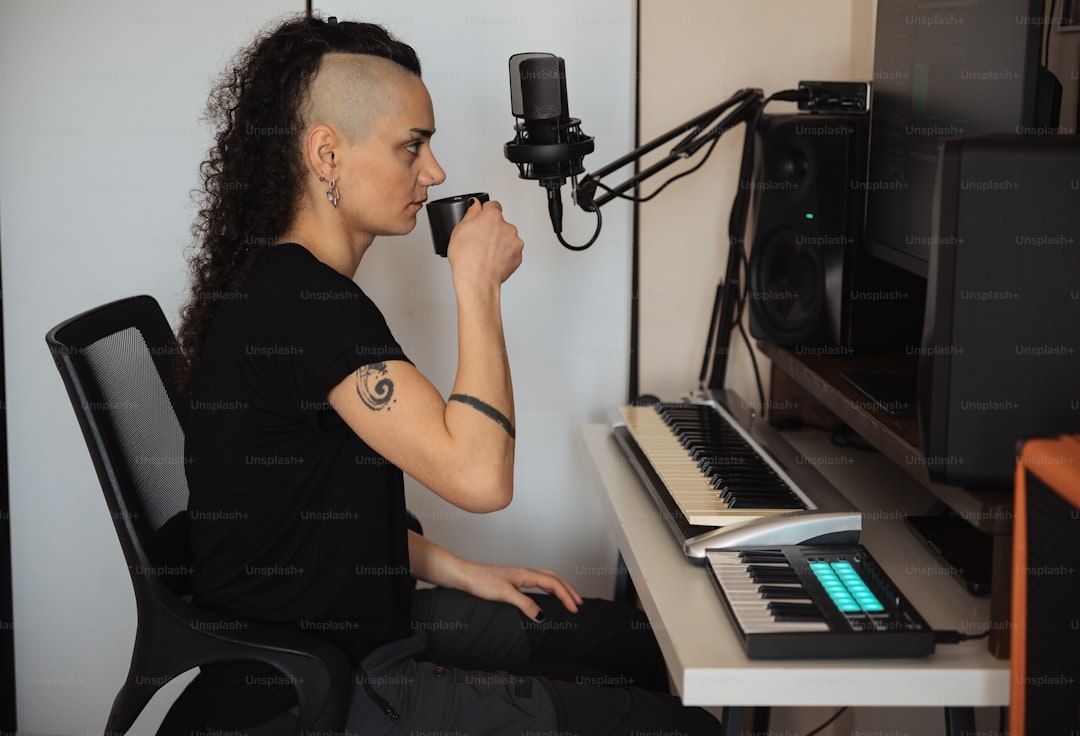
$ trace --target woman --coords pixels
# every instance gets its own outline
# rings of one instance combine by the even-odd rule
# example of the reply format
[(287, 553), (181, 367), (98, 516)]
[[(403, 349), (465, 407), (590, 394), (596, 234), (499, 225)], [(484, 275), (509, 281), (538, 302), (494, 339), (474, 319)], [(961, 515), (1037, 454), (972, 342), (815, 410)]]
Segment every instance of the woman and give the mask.
[[(446, 401), (406, 357), (377, 308), (351, 279), (376, 236), (411, 232), (428, 189), (446, 178), (429, 146), (436, 125), (416, 54), (377, 25), (303, 19), (287, 21), (243, 50), (210, 99), (210, 117), (218, 128), (215, 146), (203, 166), (205, 194), (197, 223), (192, 295), (182, 314), (178, 383), (191, 394), (186, 429), (196, 604), (242, 617), (288, 624), (323, 635), (345, 649), (357, 668), (348, 730), (361, 734), (430, 732), (507, 733), (541, 732), (622, 733), (655, 727), (705, 733), (716, 721), (666, 695), (663, 662), (641, 613), (603, 601), (585, 601), (555, 571), (471, 564), (407, 528), (402, 470), (455, 506), (477, 513), (499, 510), (513, 498), (514, 403), (501, 323), (500, 286), (520, 264), (523, 244), (496, 202), (473, 203), (451, 240), (448, 255), (458, 308), (459, 362), (453, 392)], [(291, 684), (273, 670), (243, 661), (204, 668), (199, 692), (208, 726), (257, 734), (289, 733), (294, 714)], [(439, 587), (413, 593), (413, 577)], [(525, 595), (520, 588), (540, 588), (548, 595)]]

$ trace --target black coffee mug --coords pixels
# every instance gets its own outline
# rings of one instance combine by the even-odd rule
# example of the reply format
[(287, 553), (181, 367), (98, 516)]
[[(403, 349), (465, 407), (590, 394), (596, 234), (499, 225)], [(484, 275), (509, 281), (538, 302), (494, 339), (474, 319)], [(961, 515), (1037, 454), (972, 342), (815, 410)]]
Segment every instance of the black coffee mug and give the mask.
[(452, 231), (465, 215), (468, 209), (470, 200), (474, 198), (483, 203), (489, 201), (488, 193), (471, 193), (443, 198), (428, 202), (426, 207), (433, 240), (435, 253), (440, 256), (446, 257)]

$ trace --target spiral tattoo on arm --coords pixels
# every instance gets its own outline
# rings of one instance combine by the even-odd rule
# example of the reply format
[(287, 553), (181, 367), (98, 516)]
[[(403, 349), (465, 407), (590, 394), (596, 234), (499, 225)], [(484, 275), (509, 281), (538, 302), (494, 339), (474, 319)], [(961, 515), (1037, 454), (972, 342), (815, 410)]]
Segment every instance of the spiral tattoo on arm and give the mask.
[(393, 381), (387, 376), (388, 370), (385, 362), (377, 362), (368, 365), (362, 366), (356, 370), (356, 391), (362, 402), (372, 411), (391, 410), (391, 404), (397, 401), (393, 398), (394, 386)]

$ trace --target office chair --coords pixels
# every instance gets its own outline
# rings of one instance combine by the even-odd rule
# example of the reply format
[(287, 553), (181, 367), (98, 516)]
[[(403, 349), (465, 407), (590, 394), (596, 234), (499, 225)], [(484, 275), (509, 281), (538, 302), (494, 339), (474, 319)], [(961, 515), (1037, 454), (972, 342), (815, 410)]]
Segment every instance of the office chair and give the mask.
[[(150, 296), (136, 296), (97, 307), (64, 321), (49, 331), (45, 339), (61, 374), (92, 457), (129, 569), (137, 603), (138, 625), (129, 673), (112, 706), (104, 733), (116, 736), (126, 733), (156, 691), (168, 680), (200, 665), (229, 660), (257, 660), (277, 668), (294, 686), (299, 706), (297, 732), (342, 733), (353, 681), (346, 653), (326, 640), (296, 629), (231, 618), (191, 606), (187, 571), (190, 561), (183, 429), (184, 407), (171, 378), (177, 342), (157, 302)], [(193, 681), (173, 705), (158, 734), (205, 732), (196, 712)]]

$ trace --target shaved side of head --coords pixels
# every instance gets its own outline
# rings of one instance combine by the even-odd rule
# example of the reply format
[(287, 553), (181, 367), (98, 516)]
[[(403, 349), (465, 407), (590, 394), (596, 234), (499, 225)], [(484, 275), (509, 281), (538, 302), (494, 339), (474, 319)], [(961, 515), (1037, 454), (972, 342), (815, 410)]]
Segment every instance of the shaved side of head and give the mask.
[(372, 55), (341, 53), (329, 53), (324, 56), (302, 107), (303, 120), (307, 129), (322, 123), (329, 124), (338, 130), (353, 144), (362, 142), (370, 134), (373, 124), (379, 117), (395, 113), (397, 105), (396, 86), (404, 80), (420, 79), (409, 70), (388, 59)]

